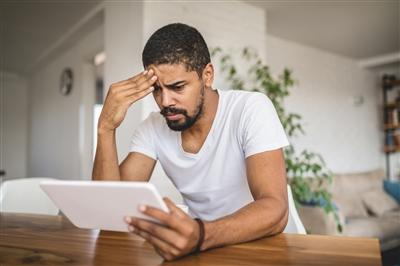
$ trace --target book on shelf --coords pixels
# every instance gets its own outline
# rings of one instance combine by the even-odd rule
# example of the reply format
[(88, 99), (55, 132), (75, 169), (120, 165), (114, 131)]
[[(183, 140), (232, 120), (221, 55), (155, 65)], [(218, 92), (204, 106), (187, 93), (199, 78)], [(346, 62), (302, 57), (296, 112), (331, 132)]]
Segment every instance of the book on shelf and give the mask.
[(394, 126), (395, 127), (399, 125), (400, 124), (399, 117), (399, 109), (395, 108), (393, 109), (387, 110), (387, 114), (386, 118), (387, 118), (386, 124), (390, 126)]
[(394, 146), (399, 147), (400, 147), (400, 134), (398, 133), (392, 135), (394, 144)]
[(385, 146), (390, 147), (391, 147), (395, 146), (393, 134), (391, 133), (387, 133), (385, 137)]
[(400, 133), (388, 132), (385, 137), (385, 151), (388, 152), (392, 152), (398, 150), (400, 150)]

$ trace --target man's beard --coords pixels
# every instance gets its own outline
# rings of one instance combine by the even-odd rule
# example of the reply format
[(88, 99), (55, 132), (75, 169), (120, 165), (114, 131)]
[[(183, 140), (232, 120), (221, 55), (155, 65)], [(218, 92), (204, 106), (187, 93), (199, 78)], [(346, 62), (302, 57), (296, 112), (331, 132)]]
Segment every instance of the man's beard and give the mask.
[(168, 115), (172, 115), (181, 114), (184, 116), (184, 122), (180, 123), (179, 124), (179, 120), (170, 120), (166, 119), (167, 124), (170, 129), (176, 131), (183, 131), (190, 128), (199, 119), (203, 113), (204, 97), (204, 86), (201, 91), (199, 102), (196, 108), (195, 114), (193, 116), (189, 116), (186, 111), (188, 110), (171, 107), (166, 107), (162, 109), (160, 113), (165, 117)]

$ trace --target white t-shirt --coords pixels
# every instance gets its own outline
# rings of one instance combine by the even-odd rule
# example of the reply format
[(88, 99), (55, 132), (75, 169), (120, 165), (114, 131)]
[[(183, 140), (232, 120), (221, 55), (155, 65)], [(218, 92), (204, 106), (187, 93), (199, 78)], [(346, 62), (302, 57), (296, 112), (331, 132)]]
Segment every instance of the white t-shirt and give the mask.
[(131, 143), (131, 152), (139, 152), (159, 161), (165, 172), (182, 195), (185, 203), (189, 206), (189, 213), (194, 217), (198, 217), (205, 220), (214, 220), (233, 213), (253, 201), (247, 180), (245, 158), (258, 153), (283, 147), (289, 144), (285, 133), (272, 103), (263, 93), (240, 91), (224, 91), (218, 90), (219, 98), (217, 112), (209, 133), (203, 145), (197, 154), (185, 152), (182, 147), (181, 133), (169, 129), (163, 116), (158, 112), (151, 113), (147, 119), (143, 121), (135, 131)]

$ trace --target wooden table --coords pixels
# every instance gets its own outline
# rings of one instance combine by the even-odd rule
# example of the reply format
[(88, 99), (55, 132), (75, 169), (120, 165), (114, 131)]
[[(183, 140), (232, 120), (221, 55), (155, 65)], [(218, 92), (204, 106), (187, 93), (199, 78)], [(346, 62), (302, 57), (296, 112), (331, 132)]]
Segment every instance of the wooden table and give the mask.
[(64, 216), (54, 216), (19, 214), (4, 214), (0, 214), (0, 266), (16, 265), (158, 265), (163, 264), (172, 266), (177, 265), (242, 265), (246, 266), (257, 265), (337, 265), (341, 266), (348, 265), (381, 265), (378, 239), (357, 238), (311, 235), (282, 234), (243, 244), (210, 250), (197, 255), (193, 255), (171, 262), (165, 262), (155, 252), (149, 244), (133, 234), (116, 232), (77, 229)]

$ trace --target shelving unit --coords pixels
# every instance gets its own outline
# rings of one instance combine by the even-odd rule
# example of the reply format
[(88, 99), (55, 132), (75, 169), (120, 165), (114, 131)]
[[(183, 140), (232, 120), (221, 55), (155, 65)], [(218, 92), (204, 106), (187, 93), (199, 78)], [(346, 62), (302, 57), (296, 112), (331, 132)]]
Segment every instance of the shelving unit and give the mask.
[(389, 101), (388, 97), (389, 91), (400, 87), (400, 79), (396, 78), (396, 76), (390, 75), (384, 75), (382, 79), (383, 97), (383, 119), (384, 123), (383, 127), (384, 133), (384, 139), (385, 143), (384, 147), (384, 151), (386, 155), (386, 171), (388, 179), (391, 176), (390, 171), (390, 155), (393, 153), (400, 152), (400, 93), (394, 101)]

